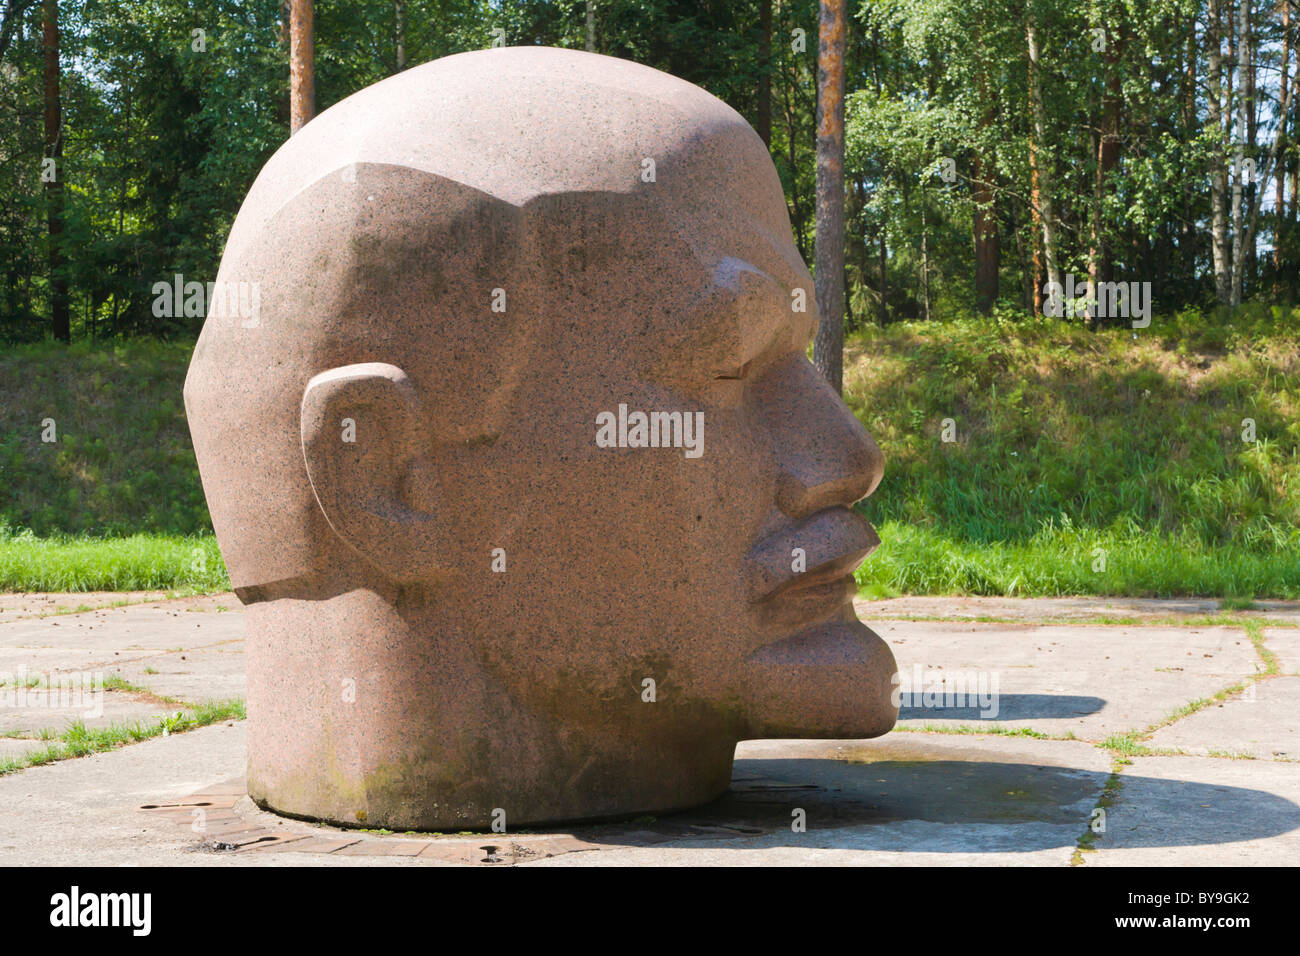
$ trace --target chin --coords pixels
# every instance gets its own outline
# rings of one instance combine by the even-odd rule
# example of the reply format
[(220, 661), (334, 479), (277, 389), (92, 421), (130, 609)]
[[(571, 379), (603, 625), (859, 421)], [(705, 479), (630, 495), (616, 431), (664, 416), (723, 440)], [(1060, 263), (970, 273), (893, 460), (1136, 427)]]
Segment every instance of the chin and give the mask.
[(855, 619), (817, 624), (760, 648), (745, 661), (744, 683), (748, 717), (746, 738), (832, 738), (859, 739), (881, 736), (894, 728), (898, 715), (896, 662), (888, 645), (865, 625)]

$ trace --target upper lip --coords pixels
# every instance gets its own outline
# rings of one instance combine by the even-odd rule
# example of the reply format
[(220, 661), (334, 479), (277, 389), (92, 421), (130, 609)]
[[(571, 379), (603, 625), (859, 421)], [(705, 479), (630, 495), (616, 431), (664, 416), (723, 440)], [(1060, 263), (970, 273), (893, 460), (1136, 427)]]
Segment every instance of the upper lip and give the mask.
[[(831, 507), (818, 512), (797, 524), (767, 536), (757, 543), (746, 556), (744, 573), (747, 595), (751, 603), (763, 602), (791, 591), (819, 586), (849, 575), (879, 545), (879, 537), (867, 521), (848, 507)], [(806, 571), (794, 571), (796, 547), (803, 550)]]

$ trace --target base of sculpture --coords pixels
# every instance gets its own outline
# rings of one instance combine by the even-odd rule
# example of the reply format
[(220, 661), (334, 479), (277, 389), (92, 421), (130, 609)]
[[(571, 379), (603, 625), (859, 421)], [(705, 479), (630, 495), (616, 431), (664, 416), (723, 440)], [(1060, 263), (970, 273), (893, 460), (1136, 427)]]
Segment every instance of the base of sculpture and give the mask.
[(459, 788), (408, 789), (412, 782), (403, 772), (382, 768), (365, 780), (338, 790), (329, 779), (303, 777), (292, 779), (273, 772), (262, 776), (250, 764), (247, 793), (259, 808), (285, 816), (347, 828), (379, 828), (400, 832), (512, 831), (524, 827), (627, 820), (644, 815), (661, 815), (702, 806), (722, 797), (730, 787), (734, 746), (724, 755), (713, 754), (707, 767), (696, 754), (690, 766), (644, 762), (601, 768), (604, 784), (578, 781), (573, 788), (560, 787), (543, 792), (505, 785), (488, 788), (470, 787), (478, 792), (472, 797)]
[[(683, 699), (674, 693), (671, 676), (660, 686), (658, 700), (648, 701), (638, 685), (594, 690), (579, 685), (547, 691), (544, 699), (504, 691), (493, 678), (491, 662), (473, 654), (455, 633), (411, 624), (421, 617), (391, 595), (360, 589), (324, 599), (281, 599), (250, 604), (247, 621), (249, 749), (248, 794), (260, 807), (287, 816), (349, 827), (445, 832), (615, 819), (689, 809), (719, 798), (730, 786), (735, 745), (742, 739), (785, 733), (754, 734), (741, 709)], [(892, 728), (897, 711), (873, 680), (860, 689), (864, 699), (885, 699), (880, 713), (821, 736), (877, 736)], [(879, 652), (878, 671), (886, 687), (895, 667), (888, 646), (859, 624)], [(434, 691), (449, 682), (460, 690), (453, 696)]]

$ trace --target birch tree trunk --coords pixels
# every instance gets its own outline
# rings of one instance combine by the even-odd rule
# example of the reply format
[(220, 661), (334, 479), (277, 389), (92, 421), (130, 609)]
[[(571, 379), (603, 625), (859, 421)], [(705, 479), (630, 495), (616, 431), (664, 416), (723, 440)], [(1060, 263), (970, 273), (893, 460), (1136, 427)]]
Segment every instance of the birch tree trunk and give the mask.
[[(1212, 255), (1217, 301), (1227, 305), (1231, 299), (1231, 270), (1229, 258), (1227, 215), (1227, 165), (1221, 152), (1217, 149), (1212, 153), (1211, 168), (1211, 227)], [(1218, 136), (1222, 136), (1224, 116), (1223, 95), (1223, 70), (1221, 45), (1222, 17), (1218, 0), (1208, 0), (1206, 37), (1207, 51), (1207, 122)]]
[(1048, 282), (1060, 286), (1062, 281), (1057, 258), (1057, 234), (1053, 209), (1050, 161), (1040, 162), (1037, 151), (1046, 141), (1046, 117), (1041, 85), (1040, 56), (1039, 45), (1034, 21), (1032, 15), (1027, 18), (1026, 30), (1029, 64), (1029, 85), (1034, 143), (1031, 147), (1031, 164), (1036, 173), (1038, 185), (1038, 211), (1042, 227), (1043, 249)]

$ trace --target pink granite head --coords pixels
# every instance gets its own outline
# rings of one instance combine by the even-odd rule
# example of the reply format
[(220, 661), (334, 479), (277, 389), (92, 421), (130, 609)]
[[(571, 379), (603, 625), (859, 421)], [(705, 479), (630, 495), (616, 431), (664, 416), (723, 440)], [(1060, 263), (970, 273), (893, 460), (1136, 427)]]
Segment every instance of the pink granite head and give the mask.
[(186, 408), (217, 537), (248, 621), (249, 793), (269, 809), (338, 823), (406, 829), (474, 828), (660, 812), (704, 802), (727, 789), (735, 742), (759, 736), (870, 737), (892, 728), (894, 661), (886, 645), (853, 616), (851, 573), (878, 541), (851, 506), (878, 484), (882, 461), (875, 443), (805, 358), (816, 321), (811, 279), (794, 246), (781, 187), (764, 145), (737, 112), (693, 85), (631, 62), (555, 48), (507, 48), (457, 55), (410, 70), (359, 92), (317, 117), (274, 154), (236, 218), (217, 279), (227, 305), (210, 309), (185, 385)]

